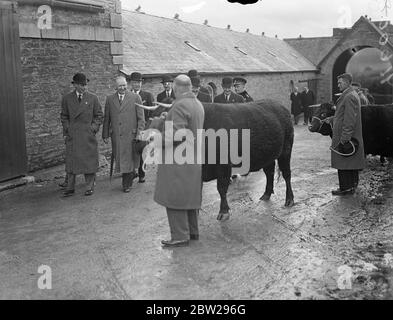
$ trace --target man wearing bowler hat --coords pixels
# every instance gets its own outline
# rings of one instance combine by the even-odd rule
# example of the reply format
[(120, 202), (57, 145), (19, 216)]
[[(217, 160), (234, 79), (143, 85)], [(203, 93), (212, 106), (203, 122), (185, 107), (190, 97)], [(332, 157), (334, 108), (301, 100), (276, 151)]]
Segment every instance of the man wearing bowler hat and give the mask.
[(61, 120), (63, 128), (63, 134), (66, 145), (66, 169), (68, 181), (64, 196), (69, 196), (74, 195), (76, 174), (84, 174), (87, 186), (85, 193), (86, 196), (92, 195), (94, 191), (94, 187), (95, 175), (98, 170), (99, 163), (98, 156), (98, 143), (95, 135), (99, 130), (103, 116), (102, 109), (97, 96), (87, 91), (87, 84), (89, 81), (83, 73), (76, 73), (73, 78), (73, 83), (75, 90), (65, 95), (62, 100), (61, 113)]
[[(194, 69), (192, 69), (188, 71), (188, 77), (192, 80), (194, 78), (198, 78), (201, 83), (200, 78), (198, 71)], [(200, 84), (200, 87), (199, 92), (201, 92), (201, 93), (209, 96), (210, 98), (210, 102), (212, 102), (212, 93), (210, 93), (208, 89)]]
[[(172, 91), (173, 80), (171, 76), (166, 75), (162, 77), (162, 81), (161, 82), (164, 88), (164, 91), (163, 91), (157, 95), (157, 102), (165, 103), (168, 104), (172, 104), (172, 103), (175, 99), (175, 95), (173, 89)], [(159, 107), (151, 112), (150, 115), (151, 118), (158, 117), (160, 116), (162, 112), (166, 112), (170, 110), (167, 108), (160, 106)]]
[[(142, 101), (142, 105), (149, 106), (153, 106), (154, 100), (153, 94), (147, 91), (142, 90), (142, 81), (143, 81), (141, 73), (137, 72), (133, 72), (128, 79), (129, 79), (131, 88), (131, 91), (137, 94), (141, 97)], [(138, 169), (138, 173), (139, 183), (144, 183), (145, 181), (145, 173), (142, 168), (143, 164), (143, 160), (141, 156), (140, 158), (140, 164)], [(148, 128), (149, 125), (150, 111), (145, 109), (144, 112), (145, 123), (145, 127), (144, 129)]]
[(244, 98), (246, 102), (250, 102), (253, 101), (253, 98), (249, 95), (245, 89), (245, 84), (246, 86), (247, 80), (244, 78), (240, 77), (236, 77), (233, 79), (234, 83), (235, 92), (240, 95)]
[(192, 91), (198, 100), (201, 102), (212, 103), (211, 96), (201, 91), (200, 79), (197, 77), (193, 77), (192, 79), (191, 77)]
[(222, 85), (223, 93), (219, 95), (216, 96), (214, 100), (215, 103), (226, 103), (224, 104), (233, 103), (243, 103), (246, 101), (243, 97), (232, 91), (233, 82), (232, 78), (228, 77), (226, 77), (222, 79)]
[(338, 99), (336, 104), (337, 106), (333, 120), (333, 131), (331, 151), (331, 163), (332, 167), (338, 170), (339, 188), (332, 191), (332, 195), (341, 196), (354, 193), (358, 184), (359, 176), (359, 171), (365, 167), (365, 160), (362, 133), (361, 110), (361, 106), (359, 97), (355, 89), (351, 86), (352, 80), (352, 75), (347, 73), (338, 76), (338, 86), (342, 93)]

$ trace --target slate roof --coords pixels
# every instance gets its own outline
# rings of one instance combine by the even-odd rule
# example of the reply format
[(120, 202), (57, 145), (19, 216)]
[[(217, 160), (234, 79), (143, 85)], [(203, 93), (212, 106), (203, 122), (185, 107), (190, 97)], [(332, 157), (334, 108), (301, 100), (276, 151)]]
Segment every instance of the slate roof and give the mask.
[[(201, 73), (239, 73), (315, 71), (316, 67), (296, 50), (283, 40), (244, 32), (239, 32), (166, 18), (124, 10), (122, 11), (123, 20), (124, 71), (128, 73), (138, 71), (145, 75), (151, 74), (184, 73), (191, 69), (196, 69)], [(201, 51), (196, 51), (184, 42), (189, 41)], [(240, 51), (234, 47), (238, 47)]]
[(339, 40), (339, 38), (329, 37), (312, 37), (308, 38), (292, 38), (284, 39), (286, 42), (301, 53), (309, 60), (314, 64), (317, 65), (336, 44)]

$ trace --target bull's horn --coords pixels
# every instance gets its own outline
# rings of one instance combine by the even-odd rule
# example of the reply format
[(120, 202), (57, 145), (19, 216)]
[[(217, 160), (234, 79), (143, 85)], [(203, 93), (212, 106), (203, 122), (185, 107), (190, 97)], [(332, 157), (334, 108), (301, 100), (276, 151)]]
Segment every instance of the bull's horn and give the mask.
[(158, 105), (154, 106), (145, 106), (138, 103), (135, 103), (135, 105), (144, 109), (149, 110), (155, 110), (159, 107)]
[(159, 102), (155, 102), (155, 104), (158, 104), (156, 105), (161, 106), (167, 108), (171, 108), (172, 106), (172, 104), (166, 104)]

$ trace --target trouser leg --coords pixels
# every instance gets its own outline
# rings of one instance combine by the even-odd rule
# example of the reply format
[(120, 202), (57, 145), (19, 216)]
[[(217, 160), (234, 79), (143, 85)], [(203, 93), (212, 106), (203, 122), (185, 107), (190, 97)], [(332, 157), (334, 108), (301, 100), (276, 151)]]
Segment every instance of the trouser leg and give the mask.
[(339, 179), (340, 189), (343, 190), (347, 190), (352, 188), (356, 188), (358, 179), (358, 170), (338, 170)]
[(199, 214), (198, 210), (194, 209), (195, 210), (187, 210), (188, 219), (188, 223), (189, 227), (190, 235), (199, 235), (198, 222), (198, 214)]
[(171, 239), (174, 240), (188, 240), (190, 239), (190, 235), (188, 217), (187, 210), (181, 210), (166, 208), (168, 219), (171, 235)]
[(71, 173), (67, 173), (67, 190), (75, 190), (75, 185), (76, 175)]
[(131, 172), (129, 173), (123, 173), (122, 176), (122, 183), (123, 189), (130, 188), (132, 186), (133, 174), (135, 173)]
[(354, 170), (354, 187), (356, 188), (358, 187), (359, 179), (359, 170)]
[(145, 177), (145, 173), (142, 168), (143, 166), (143, 160), (141, 155), (140, 157), (140, 164), (138, 169), (138, 173), (139, 179), (143, 179)]
[(94, 190), (95, 175), (96, 177), (95, 173), (91, 174), (84, 174), (86, 185), (86, 189), (89, 190)]

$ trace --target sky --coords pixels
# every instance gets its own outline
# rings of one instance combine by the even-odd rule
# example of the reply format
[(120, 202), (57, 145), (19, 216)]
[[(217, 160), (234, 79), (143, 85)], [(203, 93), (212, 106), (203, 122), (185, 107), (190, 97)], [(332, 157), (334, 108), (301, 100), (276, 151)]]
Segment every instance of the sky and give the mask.
[(122, 0), (123, 9), (134, 10), (141, 5), (141, 11), (149, 14), (169, 18), (173, 18), (177, 12), (183, 21), (201, 24), (207, 19), (209, 24), (214, 27), (225, 28), (230, 24), (232, 30), (243, 32), (248, 28), (251, 33), (260, 35), (264, 31), (266, 36), (274, 37), (276, 35), (281, 39), (301, 36), (306, 37), (331, 36), (333, 27), (350, 27), (358, 20), (361, 15), (367, 15), (374, 20), (393, 20), (393, 13), (392, 0), (260, 0), (254, 4), (243, 5), (238, 3), (230, 3), (226, 0)]

